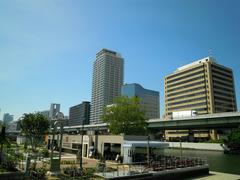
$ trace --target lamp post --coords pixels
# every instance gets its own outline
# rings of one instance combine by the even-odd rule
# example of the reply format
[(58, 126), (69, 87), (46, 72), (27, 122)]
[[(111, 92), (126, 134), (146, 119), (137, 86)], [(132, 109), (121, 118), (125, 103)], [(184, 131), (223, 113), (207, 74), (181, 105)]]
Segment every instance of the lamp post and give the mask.
[(80, 160), (79, 164), (80, 162), (80, 170), (84, 169), (83, 168), (82, 165), (83, 163), (82, 158), (83, 160), (82, 156), (83, 142), (84, 128), (84, 119), (82, 119), (82, 125), (81, 138), (80, 153), (79, 151)]
[(148, 133), (147, 138), (147, 163), (149, 167), (150, 165), (150, 145), (149, 140), (150, 142), (150, 137)]
[(63, 124), (64, 123), (60, 122), (60, 136), (59, 149), (59, 161), (61, 165), (61, 158), (62, 150), (62, 146), (63, 132)]
[[(50, 175), (57, 174), (60, 172), (61, 155), (62, 147), (62, 143), (63, 129), (63, 125), (61, 121), (63, 118), (63, 114), (57, 114), (56, 117), (57, 117), (53, 124), (52, 125), (52, 138), (51, 149), (50, 166)], [(60, 134), (59, 151), (59, 158), (57, 159), (53, 159), (54, 154), (54, 150), (53, 146), (54, 148), (55, 130), (56, 129), (58, 124), (60, 125)]]
[(182, 136), (180, 136), (180, 155), (182, 159)]
[(150, 163), (150, 144), (149, 140), (150, 142), (149, 130), (146, 126), (145, 132), (147, 133), (147, 164), (149, 167)]
[(51, 167), (52, 168), (53, 154), (54, 146), (55, 132), (55, 126), (57, 122), (56, 120), (52, 125), (52, 135), (51, 148), (51, 155), (50, 159)]

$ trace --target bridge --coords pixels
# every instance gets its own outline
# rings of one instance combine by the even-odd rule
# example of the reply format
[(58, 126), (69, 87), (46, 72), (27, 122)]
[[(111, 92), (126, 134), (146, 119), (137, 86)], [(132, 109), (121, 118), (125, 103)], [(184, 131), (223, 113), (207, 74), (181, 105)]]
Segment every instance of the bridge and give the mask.
[[(200, 115), (192, 117), (175, 119), (163, 120), (165, 119), (152, 119), (148, 120), (148, 126), (150, 129), (163, 130), (176, 130), (197, 129), (207, 129), (236, 128), (240, 128), (240, 112), (230, 112), (228, 113), (219, 113), (203, 115)], [(107, 130), (107, 124), (105, 123), (100, 123), (102, 124), (97, 124), (72, 126), (64, 126), (64, 132), (73, 132), (80, 131), (83, 129), (86, 131)], [(8, 132), (6, 133), (15, 134), (21, 132), (19, 131), (15, 132)]]
[(151, 128), (161, 130), (174, 130), (195, 129), (211, 129), (232, 128), (239, 128), (240, 126), (240, 112), (233, 112), (229, 113), (219, 113), (203, 115), (200, 115), (192, 117), (175, 119), (166, 120), (158, 119), (151, 119), (148, 121), (149, 125), (150, 130)]
[[(174, 130), (195, 129), (211, 129), (232, 128), (239, 128), (240, 126), (240, 112), (231, 112), (227, 113), (219, 113), (203, 115), (193, 116), (195, 117), (182, 118), (165, 120), (163, 119), (152, 119), (148, 120), (148, 126), (150, 129), (165, 130)], [(107, 125), (106, 123), (102, 123), (100, 124), (84, 125), (84, 127), (80, 126), (65, 126), (64, 129), (66, 131), (73, 131), (80, 130), (83, 128), (85, 130), (107, 130)]]

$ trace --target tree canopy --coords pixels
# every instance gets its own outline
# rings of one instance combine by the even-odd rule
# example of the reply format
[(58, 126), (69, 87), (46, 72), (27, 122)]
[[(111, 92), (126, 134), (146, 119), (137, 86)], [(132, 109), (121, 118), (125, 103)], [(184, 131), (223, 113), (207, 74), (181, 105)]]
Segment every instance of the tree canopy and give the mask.
[(26, 137), (29, 141), (31, 145), (33, 151), (36, 151), (37, 146), (41, 143), (43, 142), (44, 135), (47, 133), (49, 126), (49, 122), (47, 118), (43, 115), (39, 113), (30, 113), (28, 114), (24, 114), (20, 122), (20, 125), (22, 133), (25, 134)]
[(114, 104), (107, 106), (104, 110), (103, 116), (102, 117), (103, 121), (107, 123), (109, 129), (112, 134), (118, 134), (123, 133), (127, 135), (145, 135), (147, 126), (147, 123), (145, 117), (145, 112), (141, 106), (140, 103), (140, 99), (136, 97), (128, 98), (130, 97), (123, 96), (116, 99), (115, 98)]
[(228, 138), (227, 143), (230, 148), (234, 148), (235, 150), (235, 148), (240, 150), (240, 129), (237, 129), (233, 131), (229, 134)]
[(0, 139), (0, 164), (2, 162), (3, 152), (3, 147), (4, 143), (5, 145), (9, 145), (10, 144), (6, 136), (6, 131), (5, 133), (6, 129), (4, 125), (0, 125), (1, 126)]

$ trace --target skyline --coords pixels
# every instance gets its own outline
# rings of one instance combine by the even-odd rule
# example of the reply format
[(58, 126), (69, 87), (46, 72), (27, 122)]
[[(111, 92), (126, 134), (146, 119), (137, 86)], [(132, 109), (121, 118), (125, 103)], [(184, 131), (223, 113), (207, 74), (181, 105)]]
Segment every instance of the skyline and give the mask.
[(85, 101), (91, 101), (91, 95), (93, 63), (97, 52), (103, 48), (119, 52), (125, 60), (124, 83), (139, 83), (145, 88), (160, 91), (160, 117), (164, 111), (164, 76), (173, 72), (179, 67), (205, 57), (209, 55), (210, 48), (218, 63), (233, 69), (238, 108), (240, 99), (239, 74), (240, 63), (238, 59), (240, 55), (239, 37), (240, 27), (238, 21), (240, 14), (238, 10), (240, 6), (240, 1), (210, 1), (173, 1), (169, 2), (161, 1), (125, 1), (73, 1), (69, 2), (63, 1), (2, 1), (0, 3), (0, 19), (2, 26), (0, 30), (0, 77), (1, 91), (0, 96), (1, 120), (4, 113), (8, 112), (15, 115), (15, 120), (23, 113), (38, 111), (48, 109), (51, 103), (61, 103), (61, 110), (66, 116), (70, 107)]

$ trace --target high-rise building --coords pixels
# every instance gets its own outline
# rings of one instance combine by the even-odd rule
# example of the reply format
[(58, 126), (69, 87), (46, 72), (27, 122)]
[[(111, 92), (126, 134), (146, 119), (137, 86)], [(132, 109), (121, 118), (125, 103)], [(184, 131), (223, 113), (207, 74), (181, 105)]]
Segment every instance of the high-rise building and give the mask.
[(92, 93), (91, 110), (90, 119), (90, 123), (93, 124), (101, 123), (101, 116), (103, 113), (103, 108), (107, 105), (112, 104), (114, 99), (115, 98), (121, 95), (121, 87), (123, 83), (124, 59), (121, 56), (121, 55), (116, 52), (110, 50), (104, 49), (101, 50), (101, 51), (96, 54), (96, 60), (94, 61), (93, 70)]
[(204, 58), (179, 68), (173, 73), (165, 77), (165, 114), (166, 118), (170, 118), (173, 112), (192, 110), (196, 111), (198, 115), (203, 114), (226, 112), (230, 112), (237, 111), (236, 97), (235, 92), (233, 73), (231, 69), (223, 66), (219, 64), (211, 57)]
[(9, 132), (17, 131), (17, 129), (19, 122), (15, 121), (11, 121), (13, 122), (9, 122), (6, 126), (6, 131)]
[(3, 123), (5, 124), (9, 124), (12, 120), (13, 122), (14, 116), (9, 114), (10, 113), (4, 113), (3, 118)]
[(121, 94), (124, 96), (132, 97), (136, 97), (140, 98), (140, 103), (143, 108), (145, 111), (145, 115), (146, 119), (150, 119), (159, 118), (160, 116), (159, 97), (159, 92), (147, 89), (145, 89), (140, 85), (136, 83), (131, 83), (133, 84), (126, 84), (122, 86)]
[(90, 102), (85, 101), (83, 102), (82, 103), (72, 107), (70, 107), (69, 112), (69, 117), (68, 124), (69, 126), (73, 126), (89, 124), (90, 114)]
[(53, 103), (50, 105), (49, 118), (51, 120), (56, 119), (57, 114), (60, 113), (60, 104)]

